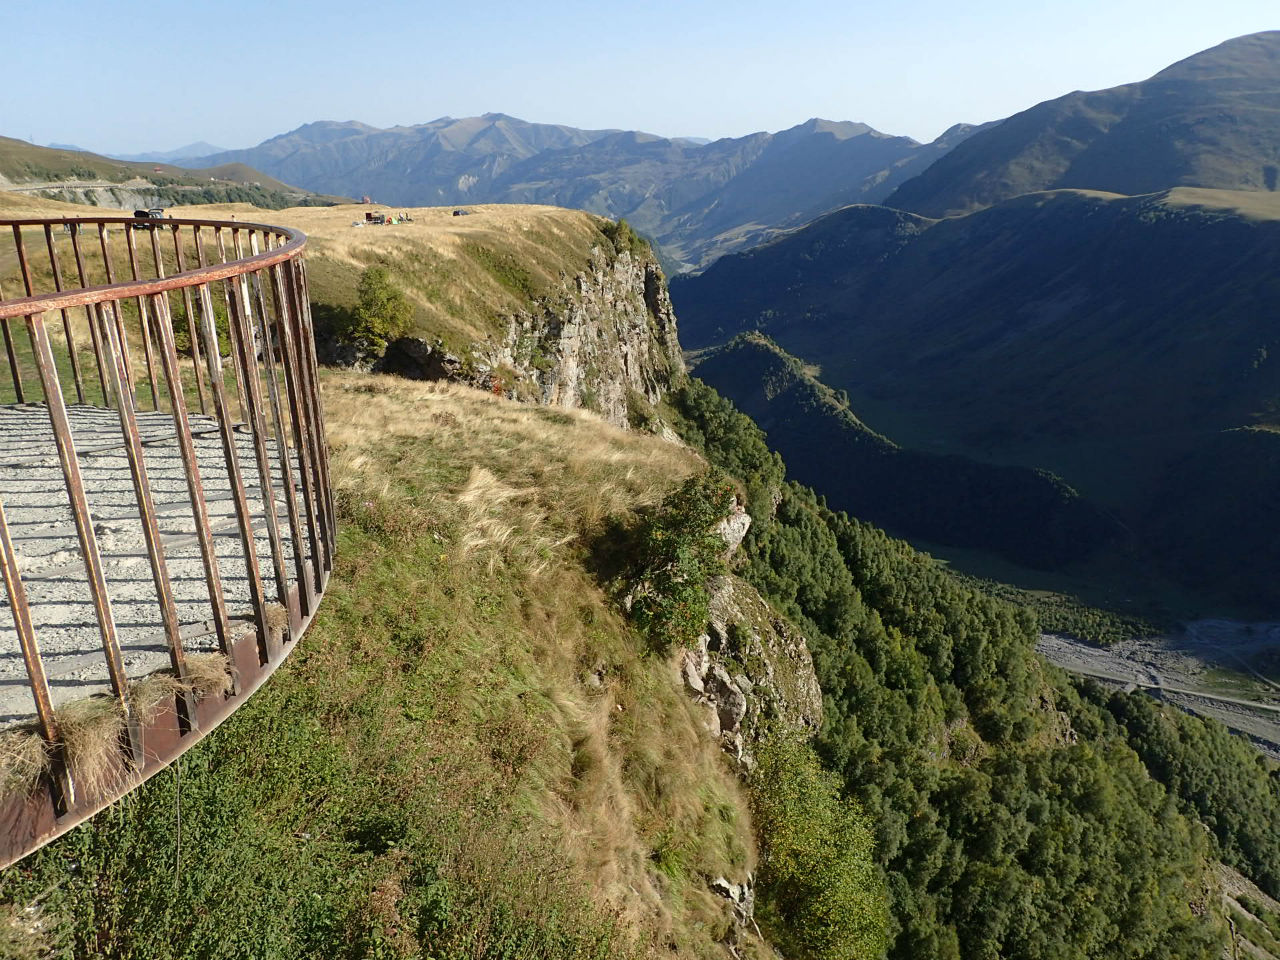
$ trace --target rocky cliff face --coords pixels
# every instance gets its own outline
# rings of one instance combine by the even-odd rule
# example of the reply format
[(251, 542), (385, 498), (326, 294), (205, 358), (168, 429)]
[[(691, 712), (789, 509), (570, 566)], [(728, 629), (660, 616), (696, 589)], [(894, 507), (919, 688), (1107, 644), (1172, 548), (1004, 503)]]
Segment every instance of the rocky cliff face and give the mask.
[(588, 408), (620, 427), (633, 426), (648, 419), (648, 406), (658, 402), (684, 368), (676, 328), (676, 320), (662, 272), (653, 258), (626, 249), (618, 252), (596, 245), (585, 270), (563, 278), (560, 289), (505, 317), (505, 335), (474, 344), (470, 357), (445, 352), (441, 345), (413, 337), (393, 341), (374, 369), (420, 379), (455, 379), (521, 399), (557, 406)]
[(808, 738), (817, 732), (822, 719), (822, 695), (805, 638), (773, 612), (753, 587), (731, 575), (716, 583), (711, 602), (711, 619), (696, 648), (682, 652), (679, 666), (688, 693), (707, 708), (706, 726), (745, 777), (755, 769), (753, 748), (763, 736), (775, 732)]
[[(753, 587), (733, 575), (719, 577), (712, 587), (709, 622), (695, 647), (677, 654), (676, 661), (687, 693), (705, 708), (705, 724), (745, 780), (755, 771), (754, 747), (768, 734), (809, 738), (817, 732), (822, 720), (822, 695), (806, 640), (786, 621), (778, 616)], [(732, 904), (733, 924), (724, 941), (731, 956), (740, 957), (738, 946), (754, 928), (755, 876), (750, 872), (741, 878), (716, 877), (709, 882), (709, 889)], [(736, 552), (750, 527), (751, 517), (740, 508), (717, 527), (731, 555)]]

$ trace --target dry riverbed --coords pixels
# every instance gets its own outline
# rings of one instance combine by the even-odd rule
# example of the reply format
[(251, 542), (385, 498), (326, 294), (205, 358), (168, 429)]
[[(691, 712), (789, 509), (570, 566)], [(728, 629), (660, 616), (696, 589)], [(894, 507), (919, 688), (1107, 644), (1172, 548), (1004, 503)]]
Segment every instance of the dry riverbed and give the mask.
[(1142, 688), (1191, 712), (1216, 718), (1235, 731), (1248, 735), (1263, 753), (1280, 762), (1280, 623), (1249, 623), (1214, 619), (1195, 621), (1176, 633), (1156, 637), (1126, 640), (1103, 649), (1065, 635), (1042, 634), (1037, 648), (1049, 661), (1069, 671), (1129, 689)]

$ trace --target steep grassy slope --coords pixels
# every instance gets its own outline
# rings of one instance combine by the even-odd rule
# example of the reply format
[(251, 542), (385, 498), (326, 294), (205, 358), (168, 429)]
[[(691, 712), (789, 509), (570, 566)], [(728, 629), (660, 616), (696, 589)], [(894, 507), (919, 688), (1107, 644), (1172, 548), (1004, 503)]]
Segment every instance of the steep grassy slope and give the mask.
[[(1191, 514), (1213, 529), (1223, 555), (1251, 528), (1274, 529), (1280, 521), (1265, 501), (1231, 507), (1229, 472), (1220, 469), (1199, 489), (1175, 482), (1181, 459), (1204, 450), (1222, 430), (1276, 423), (1280, 402), (1279, 326), (1272, 305), (1280, 291), (1280, 202), (1274, 195), (1183, 189), (1133, 199), (1072, 190), (1028, 195), (959, 219), (934, 221), (883, 208), (849, 207), (769, 246), (722, 260), (701, 276), (672, 283), (687, 346), (723, 342), (740, 330), (759, 328), (799, 357), (820, 362), (823, 382), (849, 392), (854, 410), (905, 447), (1049, 469), (1086, 496), (1118, 514), (1145, 541)], [(1280, 602), (1270, 567), (1259, 565), (1238, 579), (1243, 563), (1217, 573), (1202, 561), (1203, 584), (1273, 608)], [(1269, 439), (1253, 432), (1236, 438), (1241, 461), (1267, 469), (1268, 457), (1239, 449)], [(1156, 490), (1169, 488), (1161, 520), (1148, 513)], [(1151, 560), (1174, 571), (1183, 561), (1153, 548)], [(721, 385), (733, 395), (754, 387)], [(1262, 486), (1280, 481), (1263, 472)]]
[(1077, 92), (1034, 106), (973, 137), (914, 179), (903, 184), (885, 202), (890, 206), (933, 216), (963, 213), (1022, 194), (1056, 188), (1086, 188), (1135, 195), (1180, 186), (1276, 191), (1280, 152), (1280, 31), (1270, 31), (1233, 39), (1173, 65), (1145, 81), (1096, 92)]
[(404, 206), (470, 203), (536, 203), (583, 209), (612, 218), (624, 217), (657, 242), (669, 269), (704, 266), (722, 253), (748, 246), (845, 203), (880, 201), (898, 184), (926, 167), (978, 129), (960, 123), (929, 145), (877, 132), (865, 124), (814, 119), (775, 134), (761, 133), (709, 143), (663, 138), (635, 131), (589, 130), (526, 122), (500, 113), (462, 119), (444, 118), (426, 124), (382, 130), (358, 123), (311, 123), (249, 149), (214, 155), (195, 163), (243, 162), (319, 191), (365, 196)]
[(341, 520), (339, 563), (317, 618), (298, 651), (253, 701), (179, 764), (121, 804), (0, 877), (0, 898), (30, 924), (28, 942), (58, 944), (54, 956), (181, 957), (511, 957), (720, 956), (733, 905), (706, 887), (716, 876), (742, 883), (757, 856), (744, 796), (667, 659), (652, 655), (583, 566), (584, 546), (605, 520), (654, 504), (700, 463), (689, 451), (652, 437), (623, 433), (588, 415), (512, 404), (478, 392), (355, 375), (324, 376)]

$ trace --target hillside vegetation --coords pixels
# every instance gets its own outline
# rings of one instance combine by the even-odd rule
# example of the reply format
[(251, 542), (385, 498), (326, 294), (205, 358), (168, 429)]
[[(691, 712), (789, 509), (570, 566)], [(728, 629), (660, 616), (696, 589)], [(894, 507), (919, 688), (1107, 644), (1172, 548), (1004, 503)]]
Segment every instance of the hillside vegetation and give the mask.
[(1147, 80), (1101, 91), (1077, 92), (1036, 105), (975, 135), (886, 198), (887, 205), (934, 217), (963, 213), (1023, 194), (1057, 188), (1083, 188), (1135, 195), (1181, 186), (1274, 192), (1280, 184), (1280, 131), (1275, 122), (1280, 100), (1280, 31), (1268, 31), (1234, 39), (1180, 61)]
[(713, 462), (743, 479), (751, 502), (778, 500), (777, 512), (751, 528), (743, 575), (807, 632), (826, 702), (819, 752), (877, 823), (876, 854), (889, 879), (894, 925), (889, 957), (1217, 957), (1223, 948), (1223, 910), (1211, 858), (1220, 855), (1274, 894), (1280, 779), (1274, 766), (1219, 725), (1155, 706), (1142, 695), (1107, 695), (1089, 683), (1073, 682), (1033, 653), (1037, 627), (1031, 610), (987, 597), (909, 546), (842, 512), (835, 512), (805, 487), (783, 484), (783, 466), (750, 420), (696, 379), (672, 397), (686, 432)]
[(713, 956), (731, 921), (730, 903), (706, 889), (709, 878), (742, 879), (757, 861), (747, 800), (664, 658), (653, 656), (583, 566), (583, 544), (606, 519), (653, 507), (700, 463), (689, 451), (647, 436), (623, 433), (588, 415), (512, 404), (476, 391), (355, 375), (324, 376), (341, 526), (339, 562), (317, 618), (294, 656), (252, 701), (171, 771), (154, 778), (132, 797), (0, 877), (3, 901), (39, 912), (39, 936), (58, 956), (173, 957), (522, 957)]
[[(385, 226), (353, 227), (371, 208), (365, 205), (345, 205), (325, 208), (298, 208), (270, 212), (271, 222), (298, 228), (308, 235), (308, 278), (312, 299), (321, 309), (317, 322), (323, 327), (334, 309), (349, 309), (356, 304), (359, 277), (368, 266), (382, 266), (415, 307), (411, 335), (441, 339), (449, 349), (464, 351), (475, 342), (498, 338), (506, 332), (502, 317), (527, 307), (532, 299), (552, 293), (564, 279), (587, 268), (593, 245), (613, 245), (601, 230), (604, 221), (587, 213), (533, 205), (470, 206), (468, 216), (452, 216), (452, 208), (410, 208), (411, 222)], [(267, 217), (247, 205), (202, 205), (200, 213), (213, 217)], [(401, 213), (381, 206), (374, 211)]]

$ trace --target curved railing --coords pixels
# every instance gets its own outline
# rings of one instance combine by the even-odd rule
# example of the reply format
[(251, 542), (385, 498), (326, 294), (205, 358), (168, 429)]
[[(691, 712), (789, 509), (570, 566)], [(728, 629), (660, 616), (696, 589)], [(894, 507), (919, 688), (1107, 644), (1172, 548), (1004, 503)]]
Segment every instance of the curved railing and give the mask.
[(183, 219), (98, 218), (0, 221), (0, 538), (0, 868), (85, 820), (178, 757), (247, 699), (288, 654), (309, 623), (332, 568), (335, 526), (301, 233), (265, 224)]

